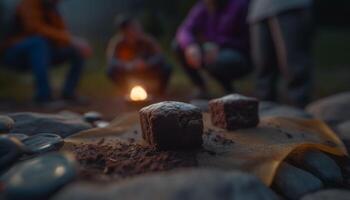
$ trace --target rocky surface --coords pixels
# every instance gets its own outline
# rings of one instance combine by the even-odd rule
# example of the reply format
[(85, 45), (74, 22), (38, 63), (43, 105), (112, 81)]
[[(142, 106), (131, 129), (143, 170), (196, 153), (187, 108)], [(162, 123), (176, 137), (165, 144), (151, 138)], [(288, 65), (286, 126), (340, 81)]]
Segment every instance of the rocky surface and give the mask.
[(28, 113), (14, 113), (9, 115), (15, 122), (14, 128), (11, 131), (11, 133), (23, 133), (29, 135), (34, 135), (40, 133), (53, 133), (59, 135), (64, 138), (86, 129), (92, 128), (92, 126), (84, 121), (80, 118), (77, 118), (72, 115), (62, 115), (58, 114), (56, 115), (50, 114)]
[(260, 117), (292, 117), (299, 118), (308, 119), (312, 118), (312, 115), (301, 109), (285, 105), (283, 105), (271, 102), (260, 102), (259, 111)]
[(317, 101), (311, 104), (307, 107), (307, 111), (315, 117), (319, 119), (321, 119), (333, 126), (346, 121), (350, 120), (350, 92), (347, 92), (343, 93), (328, 97)]
[(343, 178), (341, 169), (335, 161), (323, 152), (312, 150), (306, 150), (308, 151), (303, 151), (292, 153), (289, 160), (293, 165), (305, 170), (309, 172), (317, 177), (322, 180), (325, 185), (330, 186), (338, 186), (342, 184)]
[(282, 163), (277, 172), (273, 184), (273, 188), (286, 198), (292, 200), (298, 200), (303, 196), (309, 193), (314, 192), (324, 187), (322, 181), (315, 176), (308, 172), (287, 163)]
[(331, 190), (326, 190), (322, 191), (312, 194), (307, 195), (300, 200), (349, 200), (350, 198), (350, 191), (346, 190), (333, 189)]
[(255, 177), (241, 172), (227, 172), (212, 170), (203, 170), (195, 170), (177, 171), (169, 173), (164, 173), (152, 175), (142, 176), (118, 184), (104, 185), (98, 185), (83, 183), (76, 183), (65, 188), (53, 198), (54, 200), (79, 199), (83, 200), (102, 199), (106, 200), (113, 199), (124, 199), (143, 200), (156, 199), (179, 200), (190, 200), (194, 199), (209, 200), (225, 199), (264, 200), (278, 200), (277, 196), (268, 188)]
[(14, 126), (14, 120), (9, 117), (0, 115), (0, 134), (3, 133), (8, 133)]

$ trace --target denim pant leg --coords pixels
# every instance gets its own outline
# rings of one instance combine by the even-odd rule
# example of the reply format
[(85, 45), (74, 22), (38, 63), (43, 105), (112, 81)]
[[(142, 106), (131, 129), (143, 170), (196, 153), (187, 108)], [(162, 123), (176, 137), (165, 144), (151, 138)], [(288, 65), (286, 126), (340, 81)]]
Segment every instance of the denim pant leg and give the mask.
[(81, 54), (80, 53), (77, 49), (71, 46), (62, 48), (55, 47), (54, 46), (52, 50), (53, 54), (52, 63), (53, 64), (61, 63), (66, 61), (70, 62), (70, 68), (66, 76), (65, 82), (62, 89), (62, 96), (68, 98), (74, 97), (76, 89), (80, 80), (83, 69), (84, 69), (85, 61)]
[(274, 44), (270, 30), (267, 20), (255, 23), (250, 26), (251, 38), (251, 50), (252, 60), (255, 67), (255, 73), (256, 79), (255, 84), (256, 89), (255, 94), (260, 100), (269, 101), (277, 101), (277, 84), (279, 72), (277, 61), (277, 56), (275, 50)]
[(220, 83), (227, 93), (230, 93), (234, 91), (234, 87), (232, 85), (232, 81), (239, 79), (250, 73), (252, 69), (249, 65), (248, 59), (240, 52), (233, 49), (222, 49), (219, 53), (218, 57), (215, 63), (211, 65), (205, 67), (209, 73), (211, 75)]
[[(313, 26), (312, 22), (311, 11), (307, 9), (303, 10), (295, 10), (283, 13), (279, 15), (275, 18), (275, 23), (270, 23), (271, 31), (277, 32), (277, 36), (275, 40), (276, 48), (280, 47), (279, 52), (284, 51), (286, 54), (278, 54), (281, 62), (280, 66), (284, 72), (282, 74), (287, 82), (288, 96), (290, 103), (296, 106), (303, 107), (309, 102), (312, 88), (312, 59), (311, 52), (312, 44)], [(278, 32), (281, 35), (278, 37)]]
[(49, 42), (45, 38), (39, 37), (30, 37), (26, 39), (11, 47), (4, 52), (3, 61), (6, 64), (15, 67), (22, 68), (24, 67), (20, 65), (26, 65), (32, 70), (34, 77), (36, 90), (35, 93), (35, 99), (38, 101), (45, 101), (51, 99), (52, 95), (49, 80), (49, 65), (51, 57), (50, 48)]

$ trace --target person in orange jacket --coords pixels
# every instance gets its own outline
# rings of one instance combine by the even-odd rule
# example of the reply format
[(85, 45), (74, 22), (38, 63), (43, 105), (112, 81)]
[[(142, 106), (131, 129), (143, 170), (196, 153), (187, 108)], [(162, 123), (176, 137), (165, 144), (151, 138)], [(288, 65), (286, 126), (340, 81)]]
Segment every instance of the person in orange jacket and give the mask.
[(30, 69), (35, 77), (35, 86), (36, 88), (35, 101), (39, 103), (45, 103), (53, 100), (52, 93), (49, 81), (49, 72), (50, 66), (58, 64), (67, 61), (71, 62), (71, 67), (68, 73), (62, 92), (62, 98), (66, 100), (76, 100), (75, 90), (78, 84), (84, 65), (85, 59), (92, 55), (92, 51), (88, 44), (83, 39), (77, 38), (71, 35), (66, 27), (64, 22), (58, 10), (58, 5), (61, 0), (22, 0), (18, 5), (16, 11), (13, 29), (6, 40), (0, 46), (0, 58), (1, 62), (16, 69)]

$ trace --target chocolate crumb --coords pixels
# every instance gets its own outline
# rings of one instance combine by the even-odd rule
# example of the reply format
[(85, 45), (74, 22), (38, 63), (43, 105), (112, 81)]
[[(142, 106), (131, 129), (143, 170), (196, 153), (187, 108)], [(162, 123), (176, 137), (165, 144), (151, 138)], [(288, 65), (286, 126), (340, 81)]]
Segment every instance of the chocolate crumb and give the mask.
[(135, 143), (126, 143), (119, 141), (117, 141), (112, 144), (103, 144), (99, 142), (98, 144), (81, 144), (73, 146), (73, 151), (76, 155), (76, 157), (81, 166), (81, 177), (87, 179), (99, 180), (106, 176), (114, 180), (121, 179), (141, 174), (153, 172), (166, 171), (178, 168), (191, 167), (197, 166), (197, 161), (195, 156), (195, 152), (167, 151), (161, 151), (149, 146), (145, 146)]

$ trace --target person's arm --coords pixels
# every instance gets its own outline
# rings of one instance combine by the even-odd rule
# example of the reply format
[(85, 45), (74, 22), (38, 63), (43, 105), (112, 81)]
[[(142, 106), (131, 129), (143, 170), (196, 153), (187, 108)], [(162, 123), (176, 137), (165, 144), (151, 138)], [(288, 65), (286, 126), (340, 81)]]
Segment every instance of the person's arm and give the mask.
[(180, 27), (177, 32), (176, 36), (176, 40), (179, 44), (182, 49), (184, 49), (193, 44), (196, 42), (195, 33), (196, 30), (197, 32), (199, 28), (200, 29), (203, 14), (205, 13), (205, 8), (203, 4), (203, 2), (200, 2), (195, 5), (189, 13), (185, 20)]
[(70, 35), (64, 26), (63, 21), (59, 15), (55, 13), (56, 21), (58, 22), (57, 26), (51, 26), (45, 23), (43, 15), (40, 9), (40, 5), (34, 1), (27, 0), (22, 3), (18, 8), (19, 16), (26, 32), (40, 35), (56, 42), (60, 44), (69, 44), (71, 39)]

